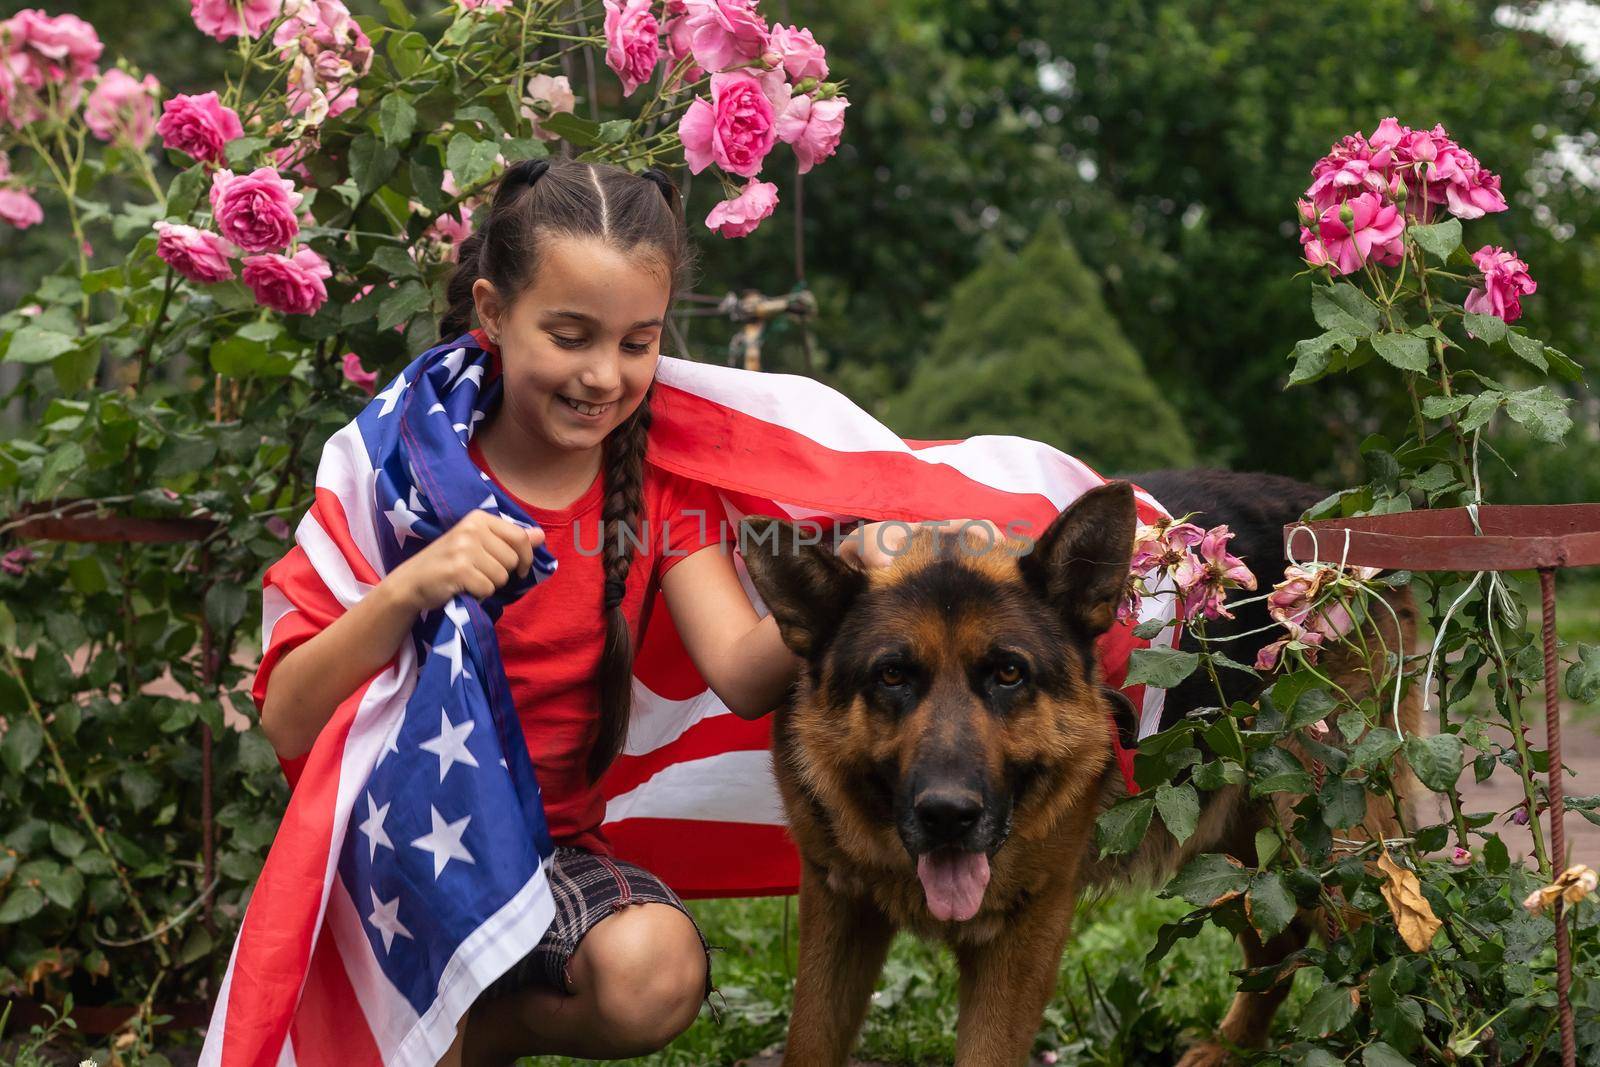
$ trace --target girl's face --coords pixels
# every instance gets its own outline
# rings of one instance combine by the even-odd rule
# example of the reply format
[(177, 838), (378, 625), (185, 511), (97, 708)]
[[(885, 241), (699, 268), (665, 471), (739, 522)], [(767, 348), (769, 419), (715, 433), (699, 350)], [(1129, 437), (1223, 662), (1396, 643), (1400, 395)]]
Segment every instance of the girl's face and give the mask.
[(533, 438), (561, 451), (593, 450), (637, 409), (653, 380), (670, 292), (666, 271), (647, 256), (622, 252), (594, 238), (546, 237), (541, 248), (542, 261), (533, 284), (506, 301), (486, 278), (474, 282), (473, 293), (481, 324), (500, 349), (504, 388), (502, 413)]

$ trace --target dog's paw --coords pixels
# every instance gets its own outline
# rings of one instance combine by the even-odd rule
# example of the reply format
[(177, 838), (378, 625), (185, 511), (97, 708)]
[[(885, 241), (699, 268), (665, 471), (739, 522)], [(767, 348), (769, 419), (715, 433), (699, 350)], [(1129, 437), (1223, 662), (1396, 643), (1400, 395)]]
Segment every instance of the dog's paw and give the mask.
[(1177, 1067), (1223, 1067), (1236, 1062), (1231, 1053), (1221, 1045), (1213, 1041), (1204, 1041), (1191, 1046), (1179, 1061)]

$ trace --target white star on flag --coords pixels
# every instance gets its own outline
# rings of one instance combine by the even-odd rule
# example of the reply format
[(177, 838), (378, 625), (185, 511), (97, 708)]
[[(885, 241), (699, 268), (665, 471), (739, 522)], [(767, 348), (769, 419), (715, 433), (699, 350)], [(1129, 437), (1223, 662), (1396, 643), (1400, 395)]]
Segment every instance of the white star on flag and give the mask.
[(410, 487), (408, 505), (411, 510), (417, 512), (424, 512), (427, 508), (426, 504), (419, 494), (415, 484)]
[(463, 632), (467, 619), (463, 608), (459, 619), (451, 609), (451, 605), (446, 605), (445, 612), (455, 625), (455, 630), (451, 638), (446, 642), (433, 646), (433, 651), (444, 655), (449, 659), (451, 666), (450, 680), (452, 684), (463, 675), (470, 679), (474, 676), (466, 667), (464, 661)]
[(499, 510), (495, 495), (491, 492), (479, 506), (480, 509), (496, 512)]
[(380, 808), (376, 805), (370, 791), (367, 795), (368, 814), (365, 821), (359, 825), (358, 829), (369, 838), (369, 861), (375, 858), (376, 851), (381, 846), (393, 850), (394, 846), (384, 827), (384, 821), (391, 805), (387, 803)]
[(476, 724), (470, 719), (459, 725), (452, 725), (445, 709), (441, 707), (440, 716), (440, 735), (419, 744), (420, 749), (435, 754), (440, 759), (439, 778), (441, 784), (452, 766), (458, 762), (475, 768), (479, 766), (477, 760), (466, 746), (466, 742)]
[(387, 903), (381, 901), (374, 888), (369, 886), (374, 909), (367, 921), (378, 931), (383, 940), (385, 952), (389, 951), (396, 936), (414, 940), (413, 936), (407, 928), (399, 922), (397, 914), (399, 903), (398, 895)]
[(478, 422), (486, 418), (486, 411), (474, 408), (470, 421), (471, 426), (475, 427)]
[(436, 881), (451, 859), (475, 865), (475, 860), (467, 849), (462, 845), (461, 840), (471, 819), (470, 814), (450, 824), (446, 822), (434, 806), (430, 805), (432, 828), (431, 832), (413, 841), (413, 846), (432, 854)]
[(377, 395), (376, 399), (384, 401), (379, 413), (380, 418), (390, 414), (398, 402), (400, 397), (409, 384), (403, 373), (386, 389)]
[(457, 348), (444, 356), (440, 361), (439, 365), (447, 370), (446, 381), (454, 378), (459, 371), (467, 351), (465, 348)]
[(445, 413), (446, 409), (442, 403), (436, 402), (433, 406), (429, 408), (426, 414), (431, 415), (437, 413)]
[(390, 523), (396, 536), (398, 544), (403, 546), (408, 537), (421, 537), (412, 529), (421, 516), (409, 509), (404, 502), (397, 498), (394, 507), (384, 512)]
[(476, 385), (481, 385), (481, 381), (484, 370), (483, 364), (477, 363), (467, 368), (456, 380), (451, 388), (452, 392), (470, 380)]

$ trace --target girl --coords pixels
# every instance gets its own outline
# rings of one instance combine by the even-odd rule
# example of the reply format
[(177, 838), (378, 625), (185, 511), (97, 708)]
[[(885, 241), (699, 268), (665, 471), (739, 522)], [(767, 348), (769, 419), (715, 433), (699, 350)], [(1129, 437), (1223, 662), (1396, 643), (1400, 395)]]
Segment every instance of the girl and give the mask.
[[(485, 511), (474, 512), (393, 570), (348, 611), (287, 654), (270, 676), (261, 711), (262, 728), (282, 760), (305, 754), (340, 703), (390, 660), (417, 616), (463, 593), (482, 598), (527, 570), (540, 543), (561, 560), (560, 570), (507, 608), (496, 624), (497, 639), (557, 850), (547, 866), (557, 917), (535, 950), (482, 995), (463, 1019), (445, 1064), (503, 1063), (530, 1053), (618, 1059), (657, 1051), (691, 1024), (711, 983), (705, 941), (676, 895), (646, 870), (612, 859), (600, 825), (606, 808), (596, 782), (623, 746), (628, 724), (632, 658), (643, 606), (659, 586), (684, 645), (706, 682), (731, 711), (755, 718), (778, 704), (799, 667), (771, 618), (757, 619), (718, 533), (692, 514), (723, 514), (712, 489), (644, 465), (651, 392), (666, 315), (690, 260), (678, 194), (665, 175), (563, 161), (524, 161), (511, 166), (500, 181), (485, 223), (460, 246), (442, 338), (458, 338), (477, 316), (479, 341), (499, 359), (504, 394), (469, 441), (472, 458), (540, 525), (532, 531)], [(887, 562), (876, 537), (856, 551), (868, 566)], [(638, 539), (617, 536), (623, 526), (644, 533)]]

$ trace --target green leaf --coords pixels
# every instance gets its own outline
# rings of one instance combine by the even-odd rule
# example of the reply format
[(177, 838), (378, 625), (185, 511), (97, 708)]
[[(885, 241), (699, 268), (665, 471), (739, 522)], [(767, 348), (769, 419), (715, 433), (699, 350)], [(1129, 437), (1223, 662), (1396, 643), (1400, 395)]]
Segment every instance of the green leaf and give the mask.
[(386, 49), (391, 61), (402, 78), (410, 78), (426, 63), (428, 48), (427, 40), (420, 34), (413, 31), (389, 37)]
[(407, 281), (384, 297), (378, 317), (377, 325), (380, 330), (388, 330), (411, 319), (415, 315), (428, 309), (431, 305), (431, 292), (417, 281)]
[(1384, 762), (1400, 747), (1401, 741), (1399, 737), (1394, 731), (1384, 727), (1373, 727), (1364, 734), (1351, 751), (1351, 764), (1358, 769), (1370, 769)]
[(380, 188), (393, 172), (399, 160), (399, 151), (387, 144), (380, 143), (378, 139), (367, 133), (363, 133), (352, 142), (349, 153), (351, 174), (361, 195), (368, 195)]
[(1319, 286), (1313, 290), (1312, 304), (1315, 320), (1326, 331), (1341, 331), (1355, 337), (1367, 337), (1378, 330), (1381, 315), (1379, 307), (1355, 286), (1343, 282), (1328, 286)]
[(1456, 734), (1438, 734), (1429, 737), (1409, 736), (1405, 739), (1404, 748), (1406, 759), (1423, 784), (1435, 792), (1445, 792), (1452, 788), (1459, 776), (1462, 765), (1462, 741)]
[(1226, 759), (1207, 761), (1194, 770), (1193, 781), (1197, 788), (1209, 791), (1213, 791), (1228, 785), (1242, 784), (1245, 780), (1244, 768), (1237, 762)]
[(1351, 987), (1328, 983), (1321, 986), (1313, 995), (1302, 1012), (1297, 1026), (1305, 1037), (1324, 1037), (1343, 1028), (1354, 1017), (1355, 1005), (1351, 995)]
[(1569, 668), (1565, 680), (1566, 693), (1570, 699), (1583, 704), (1591, 704), (1600, 699), (1600, 646), (1580, 643), (1577, 647), (1578, 661)]
[(1407, 227), (1407, 232), (1425, 252), (1442, 262), (1447, 261), (1451, 253), (1461, 245), (1462, 229), (1459, 221), (1455, 219), (1447, 219), (1446, 221), (1430, 225), (1411, 225)]
[(1242, 893), (1250, 886), (1251, 874), (1235, 858), (1217, 853), (1206, 853), (1195, 858), (1170, 880), (1160, 895), (1164, 897), (1178, 896), (1196, 906), (1211, 906), (1230, 894)]
[(1138, 846), (1146, 834), (1154, 808), (1154, 796), (1149, 793), (1142, 793), (1117, 803), (1101, 815), (1096, 822), (1096, 833), (1100, 858), (1113, 854), (1125, 854)]
[(1412, 1067), (1412, 1062), (1397, 1050), (1384, 1042), (1378, 1041), (1370, 1045), (1363, 1051), (1362, 1060), (1363, 1067)]
[(20, 886), (12, 892), (0, 906), (0, 924), (14, 924), (31, 918), (44, 908), (46, 901), (44, 896), (38, 889), (31, 886)]
[(1281, 748), (1272, 746), (1253, 753), (1250, 762), (1252, 798), (1275, 792), (1287, 792), (1307, 794), (1313, 792), (1313, 783), (1309, 774), (1293, 756)]
[(1523, 332), (1513, 329), (1508, 332), (1507, 339), (1513, 351), (1521, 358), (1542, 371), (1548, 371), (1549, 363), (1545, 356), (1545, 347), (1542, 342), (1528, 336)]
[(497, 143), (493, 141), (477, 140), (465, 133), (456, 133), (447, 144), (446, 165), (451, 171), (458, 189), (464, 190), (486, 177), (494, 167), (499, 150)]
[(186, 219), (198, 204), (201, 196), (209, 184), (209, 178), (207, 174), (207, 163), (196, 163), (195, 165), (179, 173), (169, 185), (167, 193), (167, 210), (171, 218)]
[(1544, 354), (1551, 364), (1552, 373), (1564, 380), (1575, 382), (1582, 379), (1582, 370), (1576, 362), (1564, 353), (1547, 345), (1544, 349)]
[(231, 336), (223, 337), (213, 343), (209, 355), (209, 361), (213, 370), (226, 377), (243, 378), (269, 378), (286, 376), (294, 369), (294, 361), (289, 355), (271, 350), (266, 344), (243, 335), (243, 330)]
[(121, 790), (136, 811), (145, 809), (159, 797), (161, 790), (161, 782), (149, 769), (141, 765), (125, 767), (118, 779)]
[(1449, 396), (1441, 395), (1435, 395), (1424, 398), (1421, 405), (1423, 413), (1427, 418), (1434, 419), (1442, 418), (1455, 413), (1468, 406), (1474, 398), (1469, 394), (1454, 394)]
[(74, 907), (83, 893), (84, 883), (82, 874), (73, 867), (57, 869), (38, 878), (38, 887), (50, 902), (67, 909)]
[(1165, 826), (1180, 845), (1193, 834), (1199, 815), (1199, 805), (1197, 793), (1191, 784), (1186, 783), (1179, 785), (1163, 784), (1156, 789), (1155, 804)]
[(59, 855), (69, 859), (75, 857), (82, 852), (86, 844), (86, 840), (82, 835), (72, 828), (62, 824), (56, 823), (50, 825), (50, 838), (52, 846)]
[(1570, 402), (1567, 398), (1559, 397), (1548, 387), (1541, 386), (1509, 394), (1506, 399), (1506, 409), (1509, 416), (1524, 427), (1537, 439), (1550, 443), (1558, 443), (1571, 428), (1572, 422), (1566, 410)]
[(1507, 324), (1501, 319), (1492, 315), (1466, 313), (1464, 317), (1465, 327), (1471, 335), (1491, 345), (1500, 342), (1507, 334)]
[(376, 250), (371, 257), (371, 264), (392, 276), (401, 277), (415, 277), (419, 274), (417, 264), (406, 250), (394, 245), (385, 245)]
[(230, 582), (220, 581), (212, 584), (206, 593), (204, 605), (207, 618), (215, 632), (222, 633), (232, 629), (242, 618), (247, 601), (247, 593), (241, 585)]
[(1320, 794), (1323, 823), (1331, 829), (1339, 829), (1358, 825), (1364, 818), (1366, 811), (1366, 791), (1362, 784), (1329, 775)]
[(1136, 649), (1132, 652), (1125, 684), (1146, 683), (1162, 689), (1172, 688), (1190, 675), (1199, 666), (1199, 654), (1158, 647)]
[(399, 92), (390, 92), (382, 101), (379, 112), (380, 129), (385, 143), (390, 146), (399, 146), (409, 140), (416, 126), (417, 116), (415, 108), (406, 96)]
[(1255, 832), (1254, 839), (1254, 847), (1258, 866), (1263, 868), (1269, 865), (1281, 849), (1283, 842), (1277, 830), (1271, 827), (1262, 827)]
[(601, 123), (597, 132), (597, 138), (600, 143), (605, 144), (619, 143), (625, 139), (632, 126), (631, 120), (619, 119)]
[(600, 132), (599, 124), (566, 112), (560, 112), (540, 119), (541, 129), (554, 133), (575, 145), (589, 147), (599, 144)]
[(120, 287), (125, 280), (125, 268), (121, 264), (87, 272), (82, 277), (82, 284), (84, 292), (92, 294), (99, 293), (115, 287)]
[(1417, 372), (1427, 372), (1430, 363), (1427, 343), (1422, 339), (1408, 334), (1392, 333), (1379, 333), (1371, 337), (1371, 343), (1381, 358), (1397, 368)]
[(408, 30), (414, 25), (415, 19), (407, 9), (403, 0), (381, 0), (381, 6), (396, 26), (402, 30)]
[(32, 715), (23, 715), (19, 709), (9, 716), (10, 721), (4, 736), (0, 740), (0, 759), (12, 775), (21, 775), (34, 761), (42, 750), (44, 739), (44, 730)]
[(1218, 755), (1242, 763), (1246, 757), (1243, 740), (1240, 734), (1236, 720), (1230, 715), (1224, 715), (1204, 730), (1201, 735), (1206, 744)]
[(1463, 432), (1470, 432), (1486, 425), (1505, 398), (1504, 394), (1494, 391), (1487, 391), (1472, 398), (1465, 414), (1460, 421), (1460, 427)]
[(1133, 636), (1141, 640), (1150, 640), (1156, 637), (1172, 623), (1156, 618), (1139, 623), (1133, 630)]
[(1277, 871), (1267, 871), (1256, 875), (1252, 878), (1246, 900), (1246, 907), (1251, 923), (1264, 938), (1270, 938), (1283, 931), (1298, 912), (1298, 905)]
[(225, 159), (230, 166), (246, 166), (254, 156), (269, 144), (268, 140), (262, 137), (246, 136), (229, 141), (224, 147)]
[(79, 342), (76, 338), (35, 325), (28, 325), (17, 331), (12, 337), (3, 357), (3, 361), (27, 364), (36, 364), (48, 362), (63, 354), (76, 348)]

